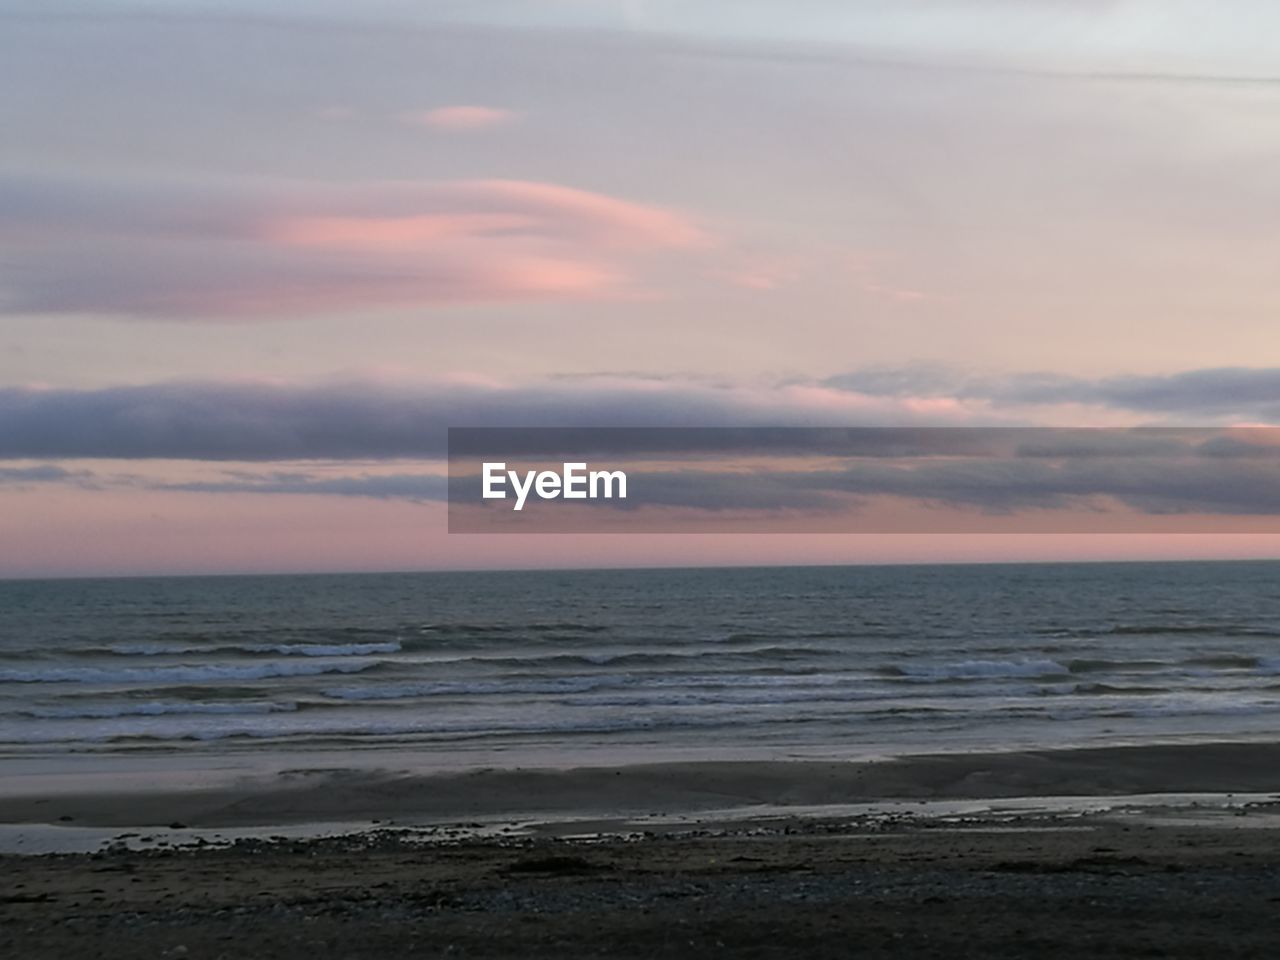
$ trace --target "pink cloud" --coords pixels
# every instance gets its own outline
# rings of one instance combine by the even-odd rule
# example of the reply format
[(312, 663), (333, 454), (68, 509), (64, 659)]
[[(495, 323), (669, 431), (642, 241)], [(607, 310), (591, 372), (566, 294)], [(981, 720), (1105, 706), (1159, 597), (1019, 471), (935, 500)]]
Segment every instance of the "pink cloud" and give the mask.
[(898, 284), (882, 278), (882, 269), (869, 257), (859, 254), (851, 258), (848, 267), (857, 289), (866, 294), (898, 303), (915, 303), (933, 299), (929, 294), (917, 289)]
[[(575, 238), (613, 247), (632, 249), (688, 249), (708, 243), (705, 232), (684, 214), (591, 192), (542, 182), (511, 180), (474, 180), (398, 188), (336, 204), (333, 213), (290, 212), (265, 222), (260, 233), (266, 239), (286, 245), (389, 251), (414, 249), (444, 241), (480, 237), (507, 240), (547, 241)], [(394, 216), (383, 212), (388, 206), (398, 209)], [(356, 208), (349, 214), (340, 207)]]
[(741, 262), (729, 268), (713, 272), (713, 276), (728, 283), (733, 286), (752, 291), (771, 291), (795, 282), (801, 277), (803, 270), (801, 260), (794, 256), (745, 256)]
[(901, 303), (919, 302), (929, 299), (928, 295), (921, 291), (907, 288), (899, 288), (872, 282), (864, 282), (859, 287), (863, 292)]
[(631, 299), (653, 293), (645, 285), (659, 259), (706, 249), (712, 240), (693, 219), (681, 212), (557, 184), (516, 180), (463, 180), (350, 186), (281, 184), (269, 191), (180, 192), (172, 188), (133, 188), (107, 205), (88, 195), (81, 210), (75, 197), (44, 217), (39, 209), (0, 235), (19, 255), (13, 269), (12, 307), (31, 312), (117, 314), (163, 318), (264, 319), (361, 309), (522, 300)]
[(456, 131), (473, 131), (489, 128), (507, 123), (514, 119), (515, 115), (512, 111), (491, 107), (475, 105), (450, 105), (422, 111), (403, 114), (401, 119), (407, 123), (439, 130)]
[(627, 247), (691, 248), (707, 244), (710, 238), (687, 216), (676, 212), (623, 200), (606, 195), (542, 182), (510, 180), (478, 180), (461, 182), (455, 186), (461, 197), (475, 204), (494, 203), (542, 217), (573, 223), (575, 227), (597, 240)]
[(476, 213), (467, 214), (412, 215), (397, 217), (371, 216), (308, 216), (292, 217), (267, 225), (264, 235), (271, 241), (287, 246), (342, 249), (372, 253), (403, 251), (430, 246), (448, 239), (507, 232), (528, 228), (534, 224), (530, 218), (520, 215)]

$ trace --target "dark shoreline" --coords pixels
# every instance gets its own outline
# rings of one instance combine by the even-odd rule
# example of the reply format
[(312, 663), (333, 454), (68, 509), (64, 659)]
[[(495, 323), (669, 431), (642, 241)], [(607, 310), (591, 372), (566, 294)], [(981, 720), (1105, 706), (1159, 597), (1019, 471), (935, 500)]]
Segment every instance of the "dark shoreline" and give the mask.
[(747, 958), (1074, 957), (1270, 958), (1280, 940), (1280, 814), (1269, 805), (1235, 812), (1216, 823), (1162, 823), (1129, 816), (858, 820), (784, 819), (732, 829), (579, 841), (544, 836), (427, 841), (394, 831), (326, 840), (244, 841), (228, 847), (139, 852), (119, 849), (91, 855), (0, 857), (8, 887), (0, 901), (0, 953), (25, 960), (134, 957), (271, 958), (513, 957)]
[[(13, 797), (0, 801), (0, 820), (46, 830), (99, 824), (117, 839), (96, 853), (0, 856), (7, 886), (0, 898), (0, 955), (28, 958), (340, 958), (439, 957), (514, 958), (897, 957), (1088, 957), (1271, 958), (1280, 941), (1280, 743), (1217, 743), (910, 757), (869, 763), (765, 762), (684, 763), (559, 770), (488, 770), (444, 775), (294, 770), (275, 782), (209, 790)], [(999, 797), (1112, 797), (1091, 813), (1031, 812)], [(304, 825), (329, 820), (363, 824), (339, 836), (279, 837), (266, 824)], [(982, 813), (939, 815), (927, 804), (970, 797), (996, 801)], [(542, 819), (478, 832), (467, 821), (522, 812)], [(840, 813), (835, 807), (895, 799), (888, 813)], [(215, 842), (219, 825), (254, 826), (252, 835)], [(116, 825), (166, 823), (182, 816), (176, 830), (121, 831)], [(1222, 798), (1205, 806), (1175, 795), (1195, 792)], [(1139, 794), (1172, 795), (1161, 801), (1124, 801)], [(647, 821), (658, 811), (685, 818)]]
[(381, 820), (408, 824), (484, 818), (590, 819), (767, 807), (778, 808), (871, 803), (887, 800), (939, 800), (1038, 797), (1111, 797), (1140, 794), (1280, 792), (1280, 743), (1233, 743), (1227, 742), (910, 756), (886, 761), (730, 761), (661, 763), (567, 769), (487, 769), (453, 773), (299, 769), (234, 785), (186, 790), (137, 788), (115, 792), (83, 791), (65, 785), (57, 793), (30, 793), (0, 797), (0, 824), (58, 824), (109, 827), (156, 827), (178, 822), (197, 828), (232, 827)]

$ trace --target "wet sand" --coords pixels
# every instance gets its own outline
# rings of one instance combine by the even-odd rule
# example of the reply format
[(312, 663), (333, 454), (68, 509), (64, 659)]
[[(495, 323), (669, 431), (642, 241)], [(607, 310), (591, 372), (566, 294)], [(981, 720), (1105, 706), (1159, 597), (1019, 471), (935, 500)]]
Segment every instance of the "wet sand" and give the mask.
[[(184, 793), (6, 798), (0, 820), (72, 816), (103, 825), (138, 823), (97, 854), (0, 857), (0, 955), (25, 958), (136, 957), (728, 957), (1275, 957), (1280, 951), (1280, 800), (1256, 796), (1280, 786), (1280, 749), (1274, 745), (1212, 745), (915, 758), (879, 764), (685, 764), (565, 771), (496, 771), (449, 775), (296, 773), (276, 785)], [(1113, 796), (1113, 809), (1074, 816), (996, 807), (980, 815), (928, 815), (917, 801), (1037, 795)], [(393, 821), (339, 838), (271, 839), (268, 823), (357, 817), (376, 812)], [(1139, 808), (1121, 799), (1130, 793), (1254, 793), (1210, 807), (1175, 803)], [(452, 816), (507, 815), (536, 808), (555, 813), (540, 825), (476, 827)], [(890, 812), (814, 815), (811, 808), (888, 800), (908, 800)], [(217, 846), (207, 836), (218, 826), (257, 824), (263, 835)], [(180, 817), (193, 821), (160, 838), (144, 828)]]
[(565, 769), (478, 770), (435, 774), (400, 771), (297, 769), (224, 786), (183, 790), (168, 788), (81, 792), (72, 786), (0, 796), (0, 823), (60, 823), (103, 827), (162, 826), (177, 821), (192, 827), (223, 827), (379, 820), (411, 824), (480, 818), (495, 819), (624, 817), (743, 808), (862, 804), (888, 799), (923, 800), (1063, 796), (1111, 796), (1165, 793), (1261, 793), (1280, 790), (1280, 743), (1215, 743), (918, 756), (875, 762), (782, 761), (690, 762)]

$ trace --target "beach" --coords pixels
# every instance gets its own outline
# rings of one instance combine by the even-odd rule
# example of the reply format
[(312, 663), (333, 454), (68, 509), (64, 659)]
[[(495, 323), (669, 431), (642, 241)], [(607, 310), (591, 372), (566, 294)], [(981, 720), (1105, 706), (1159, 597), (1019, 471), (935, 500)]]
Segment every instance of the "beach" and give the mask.
[(1280, 689), (1273, 563), (955, 568), (557, 572), (16, 582), (0, 586), (0, 869), (0, 955), (22, 957), (702, 957), (1274, 956), (1280, 877)]
[(1280, 743), (1220, 743), (909, 756), (880, 761), (709, 761), (559, 769), (485, 769), (440, 773), (382, 769), (291, 769), (214, 786), (180, 789), (157, 787), (142, 780), (130, 788), (79, 793), (73, 783), (35, 778), (25, 787), (8, 786), (0, 798), (0, 824), (45, 823), (84, 827), (165, 827), (175, 822), (197, 829), (257, 827), (315, 823), (363, 823), (438, 824), (456, 821), (597, 820), (624, 822), (659, 815), (700, 815), (878, 803), (1143, 796), (1280, 793)]
[(1278, 934), (1276, 830), (1130, 825), (1087, 820), (939, 827), (926, 823), (868, 831), (829, 823), (781, 825), (748, 833), (584, 842), (545, 839), (412, 845), (386, 840), (248, 845), (228, 850), (9, 860), (0, 949), (20, 957), (591, 957), (848, 957), (1270, 957)]
[(21, 957), (182, 956), (194, 957), (575, 956), (1028, 956), (1271, 957), (1280, 925), (1280, 744), (1214, 744), (911, 757), (875, 763), (725, 763), (447, 773), (294, 771), (269, 781), (200, 790), (3, 797), (0, 822), (45, 838), (58, 831), (97, 837), (92, 852), (6, 856), (0, 950)]

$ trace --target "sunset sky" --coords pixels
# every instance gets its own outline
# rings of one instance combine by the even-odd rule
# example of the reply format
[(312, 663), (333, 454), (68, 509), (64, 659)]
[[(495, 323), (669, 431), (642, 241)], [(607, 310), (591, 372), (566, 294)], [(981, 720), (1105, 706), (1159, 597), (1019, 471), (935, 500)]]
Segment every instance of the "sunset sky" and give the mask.
[(761, 563), (1280, 555), (1280, 536), (447, 536), (439, 486), (446, 427), (984, 424), (1076, 426), (1280, 424), (1280, 60), (1280, 6), (1263, 0), (697, 0), (426, 0), (0, 1), (0, 576), (751, 562)]

